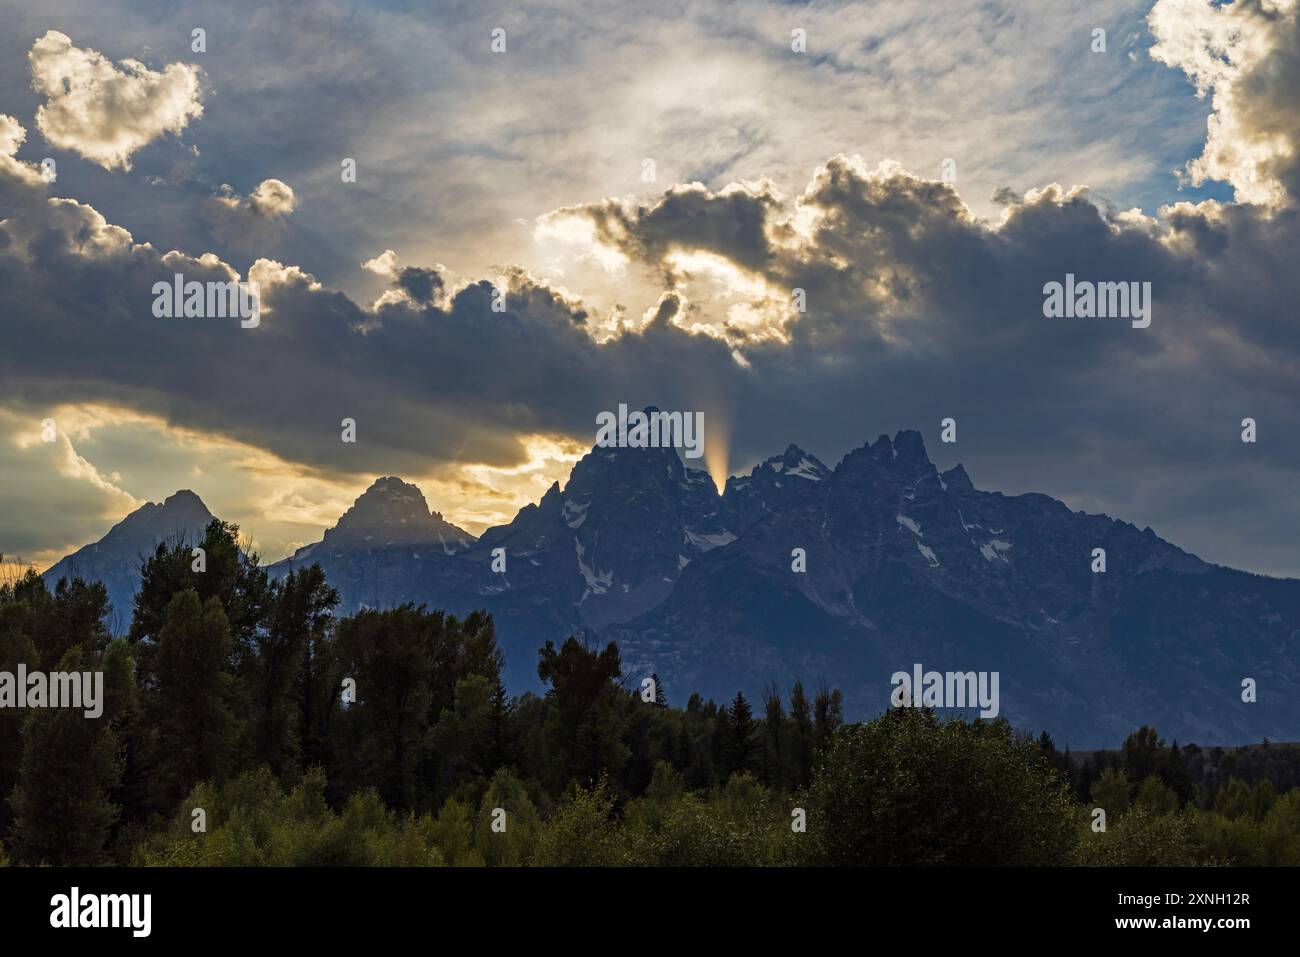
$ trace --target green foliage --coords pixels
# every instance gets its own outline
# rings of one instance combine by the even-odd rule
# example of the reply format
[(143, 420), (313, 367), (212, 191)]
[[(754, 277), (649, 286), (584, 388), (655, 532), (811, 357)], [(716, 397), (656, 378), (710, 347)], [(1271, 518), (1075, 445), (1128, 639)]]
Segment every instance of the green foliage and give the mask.
[(292, 572), (271, 587), (271, 610), (268, 627), (258, 631), (254, 639), (257, 653), (245, 665), (252, 705), (255, 760), (268, 764), (275, 773), (284, 776), (297, 766), (301, 750), (298, 728), (307, 707), (300, 698), (300, 688), (309, 653), (320, 645), (332, 620), (332, 612), (339, 602), (338, 593), (327, 584), (319, 565)]
[(1155, 815), (1167, 815), (1177, 812), (1179, 805), (1177, 796), (1174, 791), (1163, 783), (1159, 777), (1152, 775), (1145, 779), (1140, 787), (1134, 803), (1135, 807), (1144, 809)]
[(229, 622), (221, 602), (214, 596), (202, 603), (194, 589), (178, 592), (168, 604), (153, 661), (156, 687), (148, 705), (156, 743), (154, 786), (163, 806), (172, 806), (195, 784), (206, 779), (222, 779), (230, 769), (237, 731), (233, 682), (230, 663), (233, 648)]
[(1104, 808), (1107, 814), (1108, 821), (1116, 819), (1129, 809), (1130, 803), (1131, 788), (1127, 772), (1113, 768), (1107, 768), (1092, 786), (1090, 795), (1094, 806)]
[(1300, 866), (1300, 789), (1295, 789), (1278, 798), (1269, 810), (1260, 827), (1261, 839), (1267, 863), (1276, 866)]
[(1006, 721), (972, 724), (959, 720), (941, 721), (927, 710), (898, 709), (869, 723), (846, 727), (838, 735), (816, 775), (810, 796), (809, 831), (812, 862), (838, 865), (959, 864), (1059, 864), (1067, 860), (1071, 849), (1074, 813), (1064, 787), (1032, 741), (1016, 739)]
[[(315, 866), (438, 865), (443, 859), (429, 822), (400, 822), (372, 788), (351, 795), (339, 812), (331, 809), (325, 799), (325, 778), (319, 769), (309, 770), (297, 786), (287, 795), (267, 767), (241, 775), (218, 788), (206, 783), (195, 788), (183, 802), (167, 830), (138, 846), (133, 863), (145, 866)], [(206, 831), (195, 833), (193, 811), (198, 807), (206, 812)]]
[(1105, 832), (1093, 832), (1089, 826), (1081, 826), (1076, 862), (1087, 866), (1184, 866), (1194, 863), (1187, 821), (1180, 815), (1157, 814), (1139, 804), (1116, 820), (1108, 814), (1108, 826)]
[(205, 550), (204, 571), (194, 570), (193, 543), (182, 541), (159, 543), (154, 554), (143, 564), (129, 636), (134, 643), (146, 639), (158, 640), (163, 630), (171, 601), (179, 592), (194, 591), (203, 606), (214, 597), (220, 602), (230, 627), (236, 662), (254, 653), (254, 634), (266, 621), (273, 596), (266, 572), (261, 566), (257, 555), (240, 544), (239, 526), (212, 519), (197, 545)]
[(611, 817), (614, 803), (606, 780), (602, 778), (589, 788), (573, 784), (555, 811), (539, 830), (531, 863), (538, 866), (609, 866), (625, 863), (626, 858)]
[[(14, 815), (15, 852), (23, 862), (56, 866), (100, 863), (108, 834), (120, 810), (111, 800), (111, 792), (121, 778), (118, 738), (106, 717), (87, 718), (81, 708), (37, 708), (28, 715), (23, 726), (24, 747), (18, 777), (11, 801)], [(83, 671), (83, 650), (75, 644), (56, 665), (59, 671)]]
[(473, 844), (473, 826), (469, 806), (457, 799), (453, 798), (446, 802), (429, 829), (430, 841), (439, 848), (447, 864), (451, 866), (483, 866), (483, 859)]
[(1219, 787), (1214, 797), (1213, 806), (1217, 813), (1231, 820), (1246, 818), (1261, 822), (1276, 800), (1276, 794), (1269, 780), (1260, 780), (1253, 788), (1238, 778), (1233, 777)]
[(493, 699), (493, 688), (488, 678), (482, 675), (469, 675), (456, 682), (453, 707), (444, 710), (433, 732), (433, 743), (443, 779), (449, 783), (460, 781), (484, 779), (492, 771), (495, 743), (499, 732)]
[[(540, 818), (522, 782), (507, 769), (502, 768), (495, 773), (483, 797), (474, 827), (474, 845), (483, 861), (490, 866), (520, 866), (526, 863), (532, 854), (541, 824)], [(494, 812), (499, 808), (505, 812), (504, 819), (500, 819)]]
[[(2, 708), (0, 712), (0, 834), (12, 821), (12, 813), (8, 797), (17, 784), (24, 745), (21, 730), (24, 715), (19, 709)], [(23, 629), (27, 616), (28, 605), (11, 600), (5, 601), (5, 592), (0, 590), (0, 671), (16, 674), (18, 664), (36, 662), (38, 658), (34, 643)]]
[(1196, 849), (1196, 863), (1209, 865), (1250, 866), (1266, 864), (1262, 831), (1249, 816), (1233, 817), (1226, 816), (1216, 811), (1204, 811), (1192, 808), (1187, 815)]
[(708, 798), (682, 790), (680, 778), (663, 764), (656, 772), (656, 785), (644, 798), (629, 804), (623, 829), (629, 850), (628, 863), (657, 866), (696, 866), (719, 867), (781, 865), (795, 862), (798, 836), (791, 829), (790, 809), (747, 772), (734, 774), (723, 789)]
[(553, 761), (550, 778), (552, 784), (557, 790), (573, 780), (588, 786), (599, 778), (616, 776), (630, 757), (630, 751), (623, 742), (628, 694), (616, 683), (622, 674), (618, 646), (612, 642), (599, 652), (570, 637), (557, 651), (549, 640), (541, 651), (537, 675), (550, 686), (548, 698), (552, 706), (548, 713), (544, 733), (545, 750)]
[(734, 774), (754, 771), (759, 747), (757, 724), (753, 717), (751, 708), (742, 692), (738, 692), (726, 711), (721, 713), (715, 727), (714, 746), (715, 765), (719, 782), (724, 782)]

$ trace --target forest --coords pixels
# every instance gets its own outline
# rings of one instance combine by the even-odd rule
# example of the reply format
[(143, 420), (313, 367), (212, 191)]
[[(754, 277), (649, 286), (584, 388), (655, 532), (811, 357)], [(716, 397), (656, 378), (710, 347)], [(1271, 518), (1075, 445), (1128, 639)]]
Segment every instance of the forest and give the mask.
[(32, 568), (0, 586), (0, 670), (102, 671), (104, 713), (95, 720), (68, 708), (0, 709), (0, 865), (261, 866), (1281, 865), (1300, 865), (1300, 745), (1264, 743), (1242, 749), (1166, 743), (1152, 727), (1137, 728), (1116, 750), (1077, 755), (1004, 720), (945, 719), (929, 709), (897, 709), (860, 724), (844, 722), (839, 693), (825, 684), (769, 689), (753, 703), (742, 694), (722, 703), (623, 673), (618, 646), (592, 647), (577, 635), (538, 649), (537, 673), (545, 693), (508, 694), (492, 619), (480, 612), (461, 618), (411, 605), (338, 617), (338, 597), (316, 565), (272, 581), (232, 524), (214, 520), (204, 532), (202, 571), (188, 542), (163, 542), (144, 562), (129, 633), (115, 638), (104, 625), (108, 598), (101, 583), (61, 579), (51, 590)]

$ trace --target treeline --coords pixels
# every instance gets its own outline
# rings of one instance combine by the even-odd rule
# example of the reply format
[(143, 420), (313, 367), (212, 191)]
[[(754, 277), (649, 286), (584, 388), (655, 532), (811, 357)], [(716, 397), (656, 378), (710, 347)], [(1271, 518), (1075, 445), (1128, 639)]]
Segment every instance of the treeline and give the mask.
[[(144, 562), (130, 632), (115, 640), (104, 627), (107, 595), (99, 583), (60, 581), (51, 591), (34, 571), (0, 587), (0, 669), (103, 670), (106, 701), (99, 720), (72, 709), (0, 710), (0, 864), (766, 865), (831, 864), (1300, 863), (1300, 791), (1270, 795), (1240, 779), (1199, 772), (1188, 747), (1176, 759), (1146, 728), (1094, 774), (1044, 738), (1016, 734), (1006, 722), (940, 721), (931, 711), (894, 711), (866, 724), (844, 725), (838, 691), (770, 688), (754, 706), (741, 693), (724, 706), (692, 694), (684, 708), (668, 706), (669, 689), (624, 677), (616, 644), (596, 649), (574, 638), (539, 649), (538, 672), (546, 693), (508, 696), (491, 617), (476, 613), (463, 619), (411, 605), (336, 618), (338, 597), (316, 565), (272, 582), (231, 525), (214, 520), (198, 544), (164, 543)], [(1107, 833), (1091, 830), (1096, 801), (1109, 811)]]
[(1294, 744), (1204, 749), (1192, 743), (1184, 747), (1166, 743), (1153, 728), (1144, 726), (1129, 736), (1119, 751), (1097, 751), (1078, 761), (1059, 751), (1045, 731), (1038, 740), (1041, 752), (1087, 807), (1106, 811), (1107, 830), (1081, 842), (1079, 858), (1082, 863), (1121, 865), (1300, 865), (1300, 787), (1295, 786), (1300, 765), (1300, 746)]

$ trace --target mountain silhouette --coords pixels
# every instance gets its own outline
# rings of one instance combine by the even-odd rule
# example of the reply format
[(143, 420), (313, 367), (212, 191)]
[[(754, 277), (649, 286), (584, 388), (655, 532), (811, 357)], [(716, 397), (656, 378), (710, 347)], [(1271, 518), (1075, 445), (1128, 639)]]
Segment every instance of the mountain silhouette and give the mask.
[(197, 494), (184, 488), (166, 498), (162, 503), (147, 503), (129, 514), (97, 542), (85, 546), (62, 559), (43, 573), (48, 586), (53, 587), (59, 579), (80, 577), (88, 581), (98, 580), (104, 582), (112, 608), (110, 625), (115, 632), (125, 632), (132, 621), (134, 595), (138, 589), (142, 562), (153, 553), (159, 541), (181, 541), (197, 542), (213, 516)]
[(321, 541), (298, 549), (292, 556), (268, 567), (269, 574), (277, 578), (292, 568), (318, 563), (325, 569), (331, 584), (339, 590), (346, 610), (389, 607), (416, 599), (428, 565), (443, 566), (441, 561), (475, 544), (474, 536), (445, 520), (440, 513), (430, 511), (421, 489), (392, 476), (376, 480), (324, 535)]

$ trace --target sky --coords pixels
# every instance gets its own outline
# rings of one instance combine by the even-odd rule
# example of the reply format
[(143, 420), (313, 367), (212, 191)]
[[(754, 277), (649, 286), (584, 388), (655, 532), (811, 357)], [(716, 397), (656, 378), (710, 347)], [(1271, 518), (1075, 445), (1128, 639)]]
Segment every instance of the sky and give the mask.
[[(316, 539), (378, 475), (418, 483), (432, 508), (473, 533), (507, 521), (567, 472), (595, 440), (597, 414), (623, 404), (705, 412), (706, 461), (718, 481), (796, 443), (831, 464), (878, 434), (918, 428), (940, 468), (963, 462), (980, 489), (1034, 491), (1153, 530), (1207, 560), (1270, 575), (1300, 576), (1299, 274), (1293, 264), (1300, 232), (1300, 29), (1295, 0), (894, 3), (251, 3), (0, 2), (0, 553), (46, 567), (142, 505), (190, 487), (273, 561)], [(1151, 283), (1152, 323), (1045, 317), (1044, 286), (1069, 274), (1086, 281)], [(261, 322), (155, 316), (153, 284), (173, 277), (260, 284)], [(940, 442), (942, 419), (957, 420), (957, 442)], [(1257, 441), (1241, 441), (1244, 418), (1256, 420)], [(356, 421), (356, 442), (341, 441), (343, 419)]]

